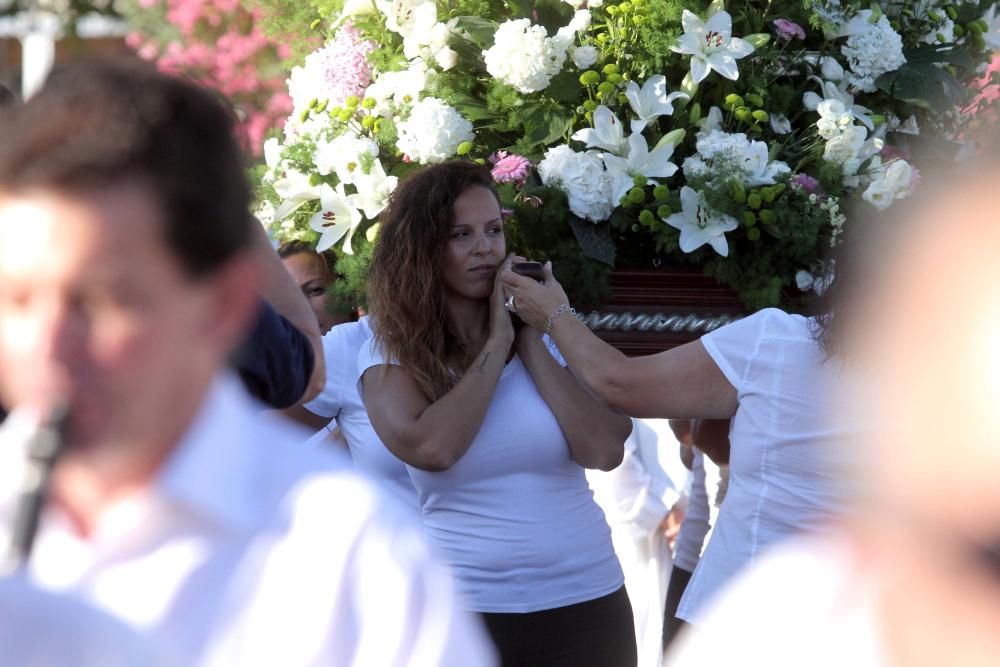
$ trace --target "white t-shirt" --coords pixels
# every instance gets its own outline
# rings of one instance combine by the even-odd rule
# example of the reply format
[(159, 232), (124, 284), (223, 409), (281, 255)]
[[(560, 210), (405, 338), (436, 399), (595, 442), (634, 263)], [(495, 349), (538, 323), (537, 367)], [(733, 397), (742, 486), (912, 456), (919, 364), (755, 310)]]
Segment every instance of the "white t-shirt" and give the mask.
[(863, 566), (864, 559), (845, 536), (827, 534), (793, 539), (765, 552), (756, 564), (736, 576), (702, 612), (700, 622), (682, 633), (663, 664), (680, 667), (702, 667), (710, 665), (740, 665), (746, 667), (882, 667), (890, 664), (881, 633), (884, 624), (878, 616), (877, 605), (882, 588), (876, 574)]
[(828, 359), (814, 339), (812, 320), (775, 309), (767, 309), (701, 337), (701, 343), (737, 392), (738, 406), (730, 431), (729, 487), (712, 535), (678, 609), (678, 617), (696, 624), (706, 602), (737, 572), (753, 562), (761, 548), (803, 531), (823, 529), (830, 518), (845, 508), (849, 495), (842, 480), (857, 450), (843, 446), (856, 430), (849, 423), (829, 419), (826, 413), (842, 365), (835, 359)]
[[(408, 467), (418, 493), (426, 532), (455, 573), (470, 608), (480, 612), (521, 613), (550, 609), (596, 599), (613, 592), (624, 585), (623, 573), (614, 553), (608, 524), (587, 483), (584, 470), (573, 458), (554, 414), (549, 409), (519, 357), (515, 356), (503, 371), (483, 424), (469, 449), (448, 471), (432, 472)], [(388, 363), (375, 345), (367, 345), (359, 352), (358, 365), (362, 375), (370, 367)], [(566, 365), (550, 343), (555, 358)]]
[(349, 448), (355, 467), (386, 485), (387, 489), (405, 505), (418, 511), (417, 495), (404, 464), (386, 449), (372, 427), (358, 389), (357, 356), (362, 346), (369, 341), (372, 335), (367, 315), (356, 321), (335, 326), (322, 338), (327, 371), (326, 383), (321, 393), (313, 400), (305, 405), (306, 409), (320, 416), (335, 419)]

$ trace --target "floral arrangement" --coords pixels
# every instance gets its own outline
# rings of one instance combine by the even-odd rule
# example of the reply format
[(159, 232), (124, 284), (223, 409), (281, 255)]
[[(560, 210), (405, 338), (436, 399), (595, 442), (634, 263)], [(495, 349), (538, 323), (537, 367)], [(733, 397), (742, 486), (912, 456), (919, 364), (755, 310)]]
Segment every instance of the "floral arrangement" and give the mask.
[(282, 134), (265, 143), (266, 166), (259, 171), (259, 217), (276, 237), (315, 240), (319, 249), (336, 248), (349, 293), (363, 294), (365, 269), (381, 212), (398, 179), (416, 166), (460, 156), (490, 165), (511, 218), (508, 228), (511, 245), (527, 256), (553, 259), (557, 275), (578, 302), (593, 303), (604, 297), (610, 267), (696, 266), (737, 291), (750, 309), (779, 304), (793, 308), (827, 285), (832, 267), (823, 259), (838, 242), (855, 206), (882, 211), (920, 186), (920, 168), (939, 166), (974, 153), (970, 124), (995, 110), (997, 77), (985, 70), (1000, 42), (1000, 18), (994, 1), (938, 0), (791, 0), (785, 1), (605, 0), (312, 0), (313, 28), (324, 32), (325, 43), (291, 72), (288, 84), (294, 107)]
[(283, 63), (290, 55), (289, 48), (279, 40), (266, 36), (260, 28), (261, 10), (244, 8), (238, 0), (124, 0), (118, 3), (132, 30), (125, 40), (143, 59), (155, 61), (160, 70), (190, 76), (225, 95), (239, 114), (244, 143), (253, 152), (259, 155), (266, 134), (282, 124), (292, 107), (285, 85), (286, 68)]

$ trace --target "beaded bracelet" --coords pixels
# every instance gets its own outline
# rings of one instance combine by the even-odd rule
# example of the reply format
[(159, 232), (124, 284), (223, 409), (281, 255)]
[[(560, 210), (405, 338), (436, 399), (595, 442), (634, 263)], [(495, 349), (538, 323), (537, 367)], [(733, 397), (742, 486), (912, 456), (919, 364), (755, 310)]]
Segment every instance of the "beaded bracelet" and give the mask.
[(577, 311), (571, 307), (569, 303), (563, 303), (556, 308), (553, 314), (548, 317), (545, 332), (546, 335), (550, 335), (553, 324), (560, 316), (567, 312), (575, 316)]

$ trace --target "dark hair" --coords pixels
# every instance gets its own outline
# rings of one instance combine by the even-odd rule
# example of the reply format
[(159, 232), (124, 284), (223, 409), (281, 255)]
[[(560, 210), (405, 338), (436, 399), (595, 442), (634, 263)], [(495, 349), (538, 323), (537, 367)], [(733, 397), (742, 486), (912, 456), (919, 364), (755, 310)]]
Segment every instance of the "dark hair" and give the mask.
[(486, 167), (469, 161), (455, 160), (420, 169), (402, 181), (391, 196), (387, 209), (380, 216), (380, 232), (370, 268), (368, 287), (370, 312), (375, 323), (375, 337), (386, 353), (408, 371), (428, 398), (436, 400), (449, 391), (455, 380), (448, 363), (460, 352), (454, 337), (447, 328), (445, 300), (440, 278), (446, 249), (453, 222), (455, 202), (462, 193), (474, 186), (487, 188), (499, 199), (491, 173)]
[(23, 105), (6, 109), (0, 117), (0, 191), (21, 192), (33, 189), (53, 189), (76, 194), (130, 182), (148, 187), (161, 206), (167, 243), (191, 277), (207, 275), (251, 242), (250, 193), (241, 153), (234, 137), (234, 119), (217, 95), (186, 80), (160, 73), (139, 61), (107, 61), (70, 66), (54, 71), (42, 89)]
[(17, 105), (19, 101), (18, 97), (6, 86), (0, 82), (0, 108), (8, 106)]

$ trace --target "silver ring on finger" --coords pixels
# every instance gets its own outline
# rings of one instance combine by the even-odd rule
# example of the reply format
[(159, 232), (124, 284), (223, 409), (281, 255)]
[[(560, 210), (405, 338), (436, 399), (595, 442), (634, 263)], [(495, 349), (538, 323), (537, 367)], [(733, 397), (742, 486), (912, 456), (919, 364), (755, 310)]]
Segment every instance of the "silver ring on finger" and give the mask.
[(515, 299), (515, 295), (510, 295), (506, 301), (504, 307), (507, 311), (512, 313), (516, 313)]

